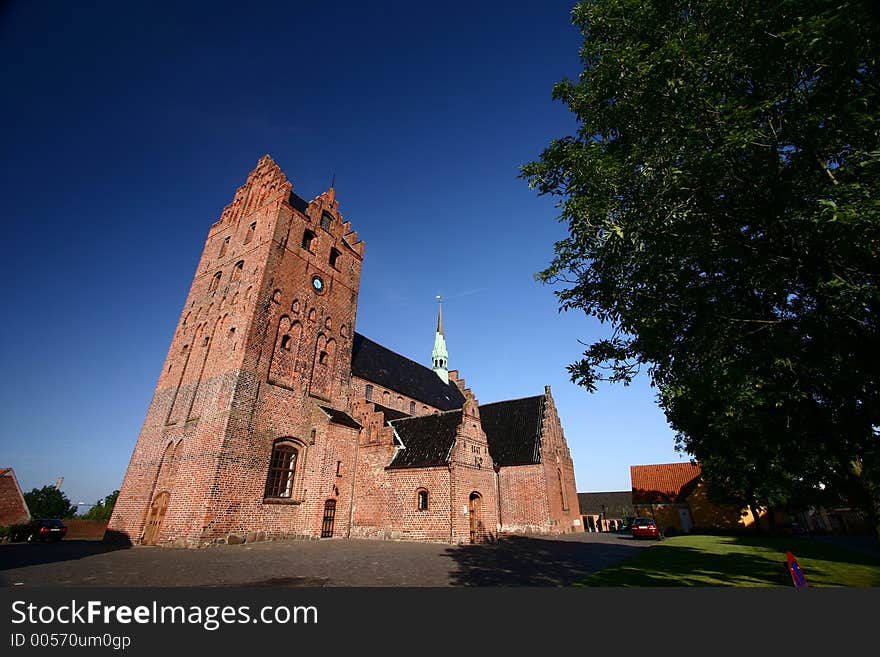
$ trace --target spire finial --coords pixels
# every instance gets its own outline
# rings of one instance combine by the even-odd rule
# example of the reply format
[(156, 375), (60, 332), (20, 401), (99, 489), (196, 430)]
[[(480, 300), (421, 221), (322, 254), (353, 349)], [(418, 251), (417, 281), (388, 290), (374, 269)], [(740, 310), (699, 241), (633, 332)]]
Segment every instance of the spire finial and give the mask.
[(437, 295), (436, 298), (438, 301), (438, 313), (437, 332), (443, 335), (444, 331), (443, 332), (442, 315), (442, 299), (441, 295)]
[(435, 335), (434, 348), (432, 354), (432, 369), (445, 383), (449, 383), (447, 366), (448, 362), (448, 355), (443, 331), (442, 316), (442, 298), (439, 294), (435, 297), (438, 301), (438, 312), (437, 327)]

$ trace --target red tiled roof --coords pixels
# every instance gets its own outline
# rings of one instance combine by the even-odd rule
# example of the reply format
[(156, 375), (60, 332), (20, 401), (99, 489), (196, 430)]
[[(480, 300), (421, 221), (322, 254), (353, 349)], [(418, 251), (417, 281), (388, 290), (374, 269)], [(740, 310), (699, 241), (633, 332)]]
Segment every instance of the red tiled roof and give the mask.
[(631, 475), (633, 503), (658, 503), (683, 501), (690, 492), (701, 474), (701, 469), (699, 465), (688, 462), (678, 463), (643, 465), (637, 465), (631, 466)]
[(2, 476), (11, 471), (11, 468), (0, 468), (0, 476)]

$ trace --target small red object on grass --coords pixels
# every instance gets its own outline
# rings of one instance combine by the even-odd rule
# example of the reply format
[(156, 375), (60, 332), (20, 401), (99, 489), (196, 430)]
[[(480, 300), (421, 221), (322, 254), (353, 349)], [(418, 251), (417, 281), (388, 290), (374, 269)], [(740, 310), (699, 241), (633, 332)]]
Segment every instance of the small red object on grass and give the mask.
[(796, 588), (804, 588), (808, 587), (806, 579), (796, 559), (791, 551), (786, 551), (786, 567), (792, 578), (793, 584)]

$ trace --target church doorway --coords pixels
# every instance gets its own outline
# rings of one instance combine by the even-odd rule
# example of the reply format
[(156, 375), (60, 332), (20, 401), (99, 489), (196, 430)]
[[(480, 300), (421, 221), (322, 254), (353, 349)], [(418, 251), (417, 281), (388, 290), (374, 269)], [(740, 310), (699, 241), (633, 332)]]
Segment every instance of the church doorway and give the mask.
[(481, 519), (482, 496), (476, 492), (470, 493), (469, 503), (470, 543), (476, 543), (479, 534), (479, 530), (482, 524)]
[(146, 523), (146, 527), (142, 543), (148, 545), (156, 545), (158, 540), (170, 497), (170, 493), (166, 492), (162, 492), (156, 496), (151, 506)]
[(325, 503), (323, 520), (322, 525), (321, 538), (333, 538), (336, 508), (336, 499), (328, 499)]

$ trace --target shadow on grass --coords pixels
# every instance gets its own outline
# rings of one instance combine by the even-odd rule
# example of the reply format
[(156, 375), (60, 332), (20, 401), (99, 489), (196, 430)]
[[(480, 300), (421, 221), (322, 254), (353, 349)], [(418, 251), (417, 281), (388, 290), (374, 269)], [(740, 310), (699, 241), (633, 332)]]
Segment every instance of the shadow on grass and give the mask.
[(516, 536), (500, 538), (495, 544), (466, 545), (449, 548), (446, 552), (459, 568), (450, 574), (450, 582), (457, 586), (567, 586), (611, 565), (641, 552), (643, 548), (616, 543), (595, 543)]
[(686, 541), (699, 541), (701, 537), (690, 537), (681, 541), (672, 540), (657, 546), (649, 552), (637, 556), (586, 579), (581, 583), (588, 586), (729, 586), (792, 587), (792, 580), (785, 566), (786, 551), (792, 551), (802, 568), (808, 582), (819, 582), (823, 586), (852, 586), (854, 579), (871, 582), (871, 575), (855, 572), (863, 566), (880, 568), (880, 560), (869, 555), (837, 548), (824, 543), (805, 538), (755, 537), (715, 537), (706, 537), (706, 546), (681, 544)]

